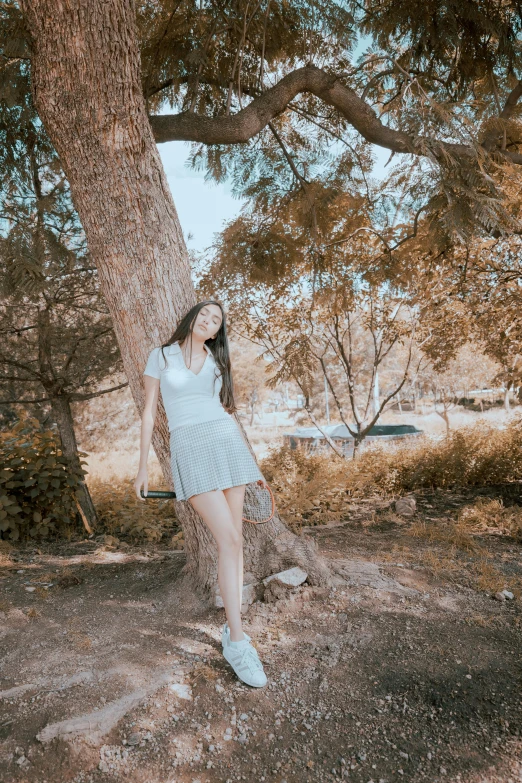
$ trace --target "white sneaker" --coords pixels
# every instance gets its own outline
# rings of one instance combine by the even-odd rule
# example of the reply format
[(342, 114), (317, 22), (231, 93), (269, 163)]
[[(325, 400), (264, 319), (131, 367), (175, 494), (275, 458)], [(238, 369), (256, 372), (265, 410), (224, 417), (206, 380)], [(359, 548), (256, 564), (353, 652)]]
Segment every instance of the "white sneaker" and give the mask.
[(238, 647), (233, 647), (229, 644), (225, 645), (223, 649), (223, 654), (226, 660), (229, 662), (237, 676), (244, 682), (254, 687), (263, 687), (268, 681), (256, 649), (251, 645), (249, 640), (245, 639), (237, 643)]
[[(225, 647), (230, 640), (230, 629), (226, 620), (222, 628), (222, 646)], [(245, 638), (249, 641), (251, 641), (251, 637), (245, 632), (243, 632)]]

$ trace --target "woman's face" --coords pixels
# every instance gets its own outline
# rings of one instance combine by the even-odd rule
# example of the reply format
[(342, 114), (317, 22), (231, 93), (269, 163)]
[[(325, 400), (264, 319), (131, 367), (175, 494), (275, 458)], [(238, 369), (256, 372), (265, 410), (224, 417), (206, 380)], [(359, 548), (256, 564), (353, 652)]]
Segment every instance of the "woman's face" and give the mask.
[(219, 330), (222, 320), (222, 314), (221, 309), (218, 305), (210, 304), (203, 307), (199, 312), (194, 323), (193, 332), (199, 336), (202, 340), (213, 339)]

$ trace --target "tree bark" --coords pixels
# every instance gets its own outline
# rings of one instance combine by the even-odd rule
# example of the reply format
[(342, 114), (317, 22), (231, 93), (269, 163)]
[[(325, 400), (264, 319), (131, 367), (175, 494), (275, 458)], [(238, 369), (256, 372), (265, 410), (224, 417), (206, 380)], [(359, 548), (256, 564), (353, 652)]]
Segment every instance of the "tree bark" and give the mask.
[[(78, 449), (74, 426), (74, 420), (72, 414), (69, 400), (64, 396), (51, 398), (51, 405), (53, 413), (53, 417), (57, 425), (60, 437), (63, 455), (73, 469), (80, 470), (82, 466), (78, 454)], [(95, 528), (97, 521), (97, 517), (95, 508), (90, 493), (86, 484), (82, 482), (76, 491), (78, 501), (90, 527)]]
[[(38, 337), (38, 360), (41, 382), (48, 395), (52, 410), (53, 417), (58, 429), (63, 454), (73, 471), (81, 469), (72, 413), (69, 399), (66, 394), (62, 394), (62, 380), (56, 377), (52, 361), (51, 339), (50, 332), (50, 312), (46, 302), (38, 311), (37, 329)], [(97, 520), (97, 515), (87, 485), (82, 481), (77, 490), (77, 498), (83, 513), (87, 521), (87, 527), (95, 527)]]
[[(101, 288), (109, 307), (131, 392), (141, 416), (144, 400), (143, 371), (149, 351), (169, 337), (183, 314), (197, 302), (183, 235), (147, 115), (142, 90), (135, 22), (135, 10), (133, 0), (22, 0), (21, 7), (32, 44), (31, 74), (33, 98), (40, 117), (60, 157), (99, 275)], [(313, 583), (327, 583), (330, 571), (317, 553), (316, 543), (293, 535), (279, 518), (263, 526), (245, 525), (245, 569), (258, 579), (292, 565), (302, 565)], [(176, 511), (183, 526), (187, 560), (183, 573), (202, 598), (214, 592), (217, 582), (217, 550), (212, 534), (187, 502), (176, 502)], [(167, 481), (172, 486), (167, 419), (160, 404), (152, 443)]]

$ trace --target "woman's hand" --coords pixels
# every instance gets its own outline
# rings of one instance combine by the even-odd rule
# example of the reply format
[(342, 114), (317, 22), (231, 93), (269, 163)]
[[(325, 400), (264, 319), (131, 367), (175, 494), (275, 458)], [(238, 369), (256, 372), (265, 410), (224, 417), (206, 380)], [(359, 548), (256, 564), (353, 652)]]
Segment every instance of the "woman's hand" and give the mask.
[(134, 482), (134, 486), (138, 499), (145, 502), (145, 498), (141, 498), (140, 491), (143, 485), (144, 494), (146, 497), (148, 490), (148, 476), (146, 468), (139, 470), (136, 478)]

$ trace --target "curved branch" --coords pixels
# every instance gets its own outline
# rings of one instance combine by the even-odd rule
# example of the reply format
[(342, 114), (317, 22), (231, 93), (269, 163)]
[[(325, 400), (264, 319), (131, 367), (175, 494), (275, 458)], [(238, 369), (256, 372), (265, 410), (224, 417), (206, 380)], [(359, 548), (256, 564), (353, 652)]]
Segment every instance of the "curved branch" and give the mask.
[(343, 85), (336, 76), (328, 74), (312, 65), (297, 69), (281, 79), (278, 83), (253, 100), (248, 106), (232, 116), (210, 117), (190, 114), (185, 112), (174, 115), (154, 115), (149, 118), (157, 143), (175, 140), (194, 141), (209, 144), (228, 144), (245, 143), (260, 132), (273, 118), (285, 111), (289, 102), (302, 92), (310, 92), (339, 110), (367, 140), (398, 152), (416, 153), (409, 135), (389, 128), (380, 123), (373, 110), (350, 88)]
[[(384, 125), (370, 106), (352, 89), (343, 84), (338, 78), (312, 65), (308, 65), (292, 72), (284, 77), (275, 85), (253, 99), (249, 105), (232, 116), (209, 117), (187, 112), (171, 115), (151, 115), (149, 119), (157, 143), (177, 140), (199, 142), (206, 144), (233, 144), (246, 143), (266, 127), (271, 120), (286, 110), (290, 102), (300, 93), (311, 93), (335, 109), (369, 142), (397, 153), (427, 156), (437, 154), (434, 145), (443, 153), (459, 158), (476, 159), (479, 153), (472, 145), (442, 141), (425, 137), (416, 137)], [(522, 164), (522, 154), (502, 150), (497, 153), (517, 164)]]

